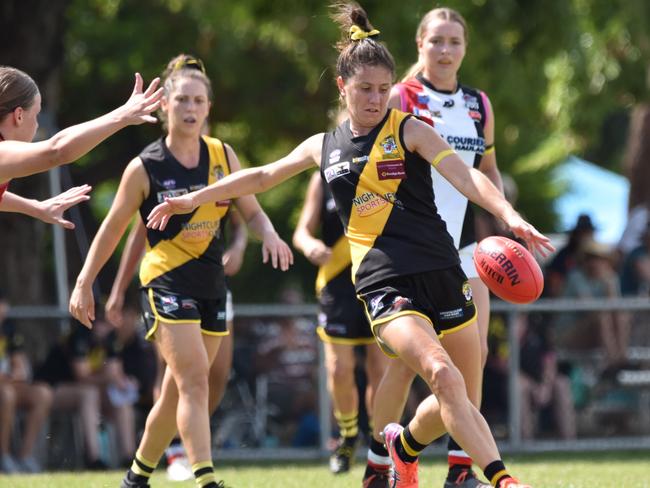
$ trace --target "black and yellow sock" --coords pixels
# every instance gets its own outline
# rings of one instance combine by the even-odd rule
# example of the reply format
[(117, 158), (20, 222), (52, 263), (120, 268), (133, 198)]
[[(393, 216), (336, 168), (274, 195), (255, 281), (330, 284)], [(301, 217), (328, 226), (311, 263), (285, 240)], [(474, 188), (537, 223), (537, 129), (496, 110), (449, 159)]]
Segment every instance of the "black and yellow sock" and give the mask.
[(127, 480), (133, 483), (146, 484), (151, 476), (157, 464), (157, 463), (146, 459), (137, 451), (132, 464), (126, 475)]
[(422, 444), (415, 440), (408, 426), (400, 434), (400, 438), (396, 440), (395, 447), (398, 457), (405, 462), (414, 462), (422, 451), (426, 448), (426, 445)]
[(202, 462), (199, 462), (192, 465), (192, 471), (195, 477), (197, 486), (204, 488), (218, 488), (218, 485), (215, 473), (214, 472), (212, 461), (206, 461)]
[(500, 460), (495, 460), (487, 465), (483, 471), (486, 477), (490, 482), (493, 486), (498, 487), (499, 483), (503, 480), (511, 477), (508, 473), (503, 462)]
[(355, 411), (347, 413), (343, 413), (336, 411), (334, 413), (339, 429), (340, 435), (343, 438), (351, 438), (356, 440), (358, 433), (358, 411)]

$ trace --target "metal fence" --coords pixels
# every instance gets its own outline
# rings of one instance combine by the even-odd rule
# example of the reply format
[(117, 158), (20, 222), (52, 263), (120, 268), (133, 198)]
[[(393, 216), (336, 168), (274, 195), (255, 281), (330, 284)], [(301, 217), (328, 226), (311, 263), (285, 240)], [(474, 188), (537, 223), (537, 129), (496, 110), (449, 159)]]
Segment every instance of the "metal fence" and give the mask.
[[(631, 449), (650, 449), (650, 434), (642, 431), (637, 435), (622, 437), (602, 436), (563, 441), (553, 439), (539, 440), (522, 440), (520, 425), (519, 369), (520, 359), (516, 323), (519, 315), (540, 312), (554, 314), (566, 312), (580, 313), (589, 312), (624, 311), (632, 313), (650, 312), (650, 301), (645, 298), (627, 298), (612, 300), (551, 300), (543, 299), (529, 305), (514, 305), (495, 300), (492, 304), (492, 313), (505, 315), (508, 334), (508, 407), (507, 438), (498, 441), (502, 452), (540, 452), (552, 450), (583, 451)], [(313, 333), (317, 362), (314, 389), (317, 398), (318, 426), (320, 430), (319, 447), (303, 448), (287, 448), (277, 445), (269, 446), (257, 441), (256, 447), (246, 448), (237, 445), (226, 448), (218, 442), (215, 455), (221, 459), (278, 459), (291, 460), (324, 458), (328, 453), (327, 443), (332, 429), (329, 397), (327, 393), (322, 347)], [(257, 377), (253, 389), (230, 382), (229, 390), (232, 395), (236, 395), (240, 404), (230, 416), (230, 427), (236, 429), (247, 428), (256, 436), (263, 437), (268, 428), (269, 405), (265, 402), (269, 384)], [(239, 337), (237, 321), (258, 320), (260, 324), (289, 319), (302, 320), (313, 326), (317, 312), (317, 305), (258, 304), (254, 305), (236, 305), (235, 345), (246, 338)], [(67, 311), (56, 307), (13, 307), (10, 311), (10, 317), (17, 319), (58, 319), (64, 324), (69, 317)], [(643, 370), (638, 377), (631, 380), (640, 392), (644, 403), (638, 407), (644, 411), (650, 425), (650, 378)], [(630, 353), (646, 361), (650, 366), (650, 343), (644, 347), (630, 348)], [(215, 437), (219, 437), (219, 428), (224, 429), (228, 419), (218, 419)], [(436, 445), (428, 449), (428, 453), (442, 452), (444, 446)], [(637, 326), (650, 327), (649, 322)]]

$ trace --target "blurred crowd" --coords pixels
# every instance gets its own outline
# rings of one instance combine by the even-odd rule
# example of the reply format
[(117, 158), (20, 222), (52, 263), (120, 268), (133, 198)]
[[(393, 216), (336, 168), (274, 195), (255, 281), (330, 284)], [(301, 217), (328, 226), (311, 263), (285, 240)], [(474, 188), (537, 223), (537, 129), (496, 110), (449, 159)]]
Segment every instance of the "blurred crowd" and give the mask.
[[(42, 360), (33, 365), (17, 322), (6, 318), (10, 303), (0, 294), (0, 470), (6, 473), (37, 472), (45, 468), (96, 469), (128, 466), (153, 398), (158, 362), (152, 345), (143, 338), (139, 311), (135, 305), (126, 306), (122, 327), (116, 328), (100, 317), (91, 330), (76, 324), (53, 345)], [(524, 439), (547, 436), (571, 439), (600, 432), (606, 416), (635, 402), (630, 390), (616, 383), (621, 371), (645, 368), (648, 362), (630, 357), (630, 345), (650, 347), (645, 326), (635, 335), (634, 325), (648, 319), (643, 313), (613, 310), (605, 312), (576, 312), (521, 314), (516, 318), (520, 348), (520, 372), (521, 434)], [(318, 401), (318, 344), (311, 318), (262, 318), (236, 320), (234, 365), (228, 392), (215, 417), (215, 446), (222, 448), (238, 447), (319, 446)], [(595, 225), (589, 215), (580, 215), (562, 247), (544, 264), (545, 298), (602, 299), (626, 296), (648, 297), (650, 289), (650, 229), (647, 209), (640, 209), (632, 218), (618, 246), (610, 247), (595, 240)], [(483, 409), (497, 436), (506, 435), (508, 355), (506, 320), (502, 314), (494, 314), (490, 326), (489, 355), (485, 372)], [(485, 235), (503, 233), (499, 226), (480, 215), (478, 225)], [(579, 420), (591, 409), (599, 411), (601, 422), (590, 427)], [(415, 382), (405, 416), (409, 415), (419, 396), (427, 392)], [(358, 371), (358, 384), (364, 385), (363, 371)], [(290, 302), (303, 301), (299, 296)]]

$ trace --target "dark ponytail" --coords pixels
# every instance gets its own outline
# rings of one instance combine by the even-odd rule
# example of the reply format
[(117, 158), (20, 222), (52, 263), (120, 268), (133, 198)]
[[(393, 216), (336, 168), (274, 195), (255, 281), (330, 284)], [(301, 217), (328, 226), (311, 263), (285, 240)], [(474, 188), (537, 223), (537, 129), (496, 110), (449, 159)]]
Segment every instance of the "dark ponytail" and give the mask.
[(392, 56), (384, 44), (378, 41), (379, 31), (375, 29), (370, 22), (367, 14), (361, 6), (355, 2), (336, 3), (331, 6), (333, 12), (331, 17), (341, 27), (342, 37), (335, 46), (340, 52), (336, 66), (337, 74), (346, 80), (353, 76), (361, 66), (383, 66), (394, 75), (395, 69), (395, 64)]

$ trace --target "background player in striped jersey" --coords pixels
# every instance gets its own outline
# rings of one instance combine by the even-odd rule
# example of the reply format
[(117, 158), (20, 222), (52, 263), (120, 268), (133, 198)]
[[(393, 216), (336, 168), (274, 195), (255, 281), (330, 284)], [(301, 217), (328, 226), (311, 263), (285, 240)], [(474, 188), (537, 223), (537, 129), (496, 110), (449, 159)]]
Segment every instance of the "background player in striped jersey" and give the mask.
[(376, 388), (383, 375), (388, 362), (386, 357), (376, 345), (362, 306), (356, 296), (352, 281), (350, 248), (338, 215), (335, 202), (327, 185), (319, 173), (314, 173), (310, 180), (300, 218), (293, 237), (293, 243), (312, 263), (319, 267), (316, 283), (316, 291), (320, 306), (318, 334), (324, 344), (328, 389), (333, 401), (334, 411), (340, 434), (335, 450), (330, 459), (330, 470), (336, 474), (349, 471), (358, 439), (359, 397), (355, 380), (355, 346), (365, 346), (365, 370), (367, 378), (365, 400), (367, 413), (371, 412)]
[[(147, 230), (147, 250), (140, 269), (140, 279), (143, 286), (143, 305), (148, 338), (155, 339), (167, 366), (160, 396), (148, 416), (145, 431), (131, 468), (122, 481), (122, 488), (148, 486), (148, 480), (163, 452), (178, 430), (184, 443), (198, 486), (216, 488), (223, 483), (217, 482), (212, 465), (208, 402), (208, 372), (224, 335), (228, 334), (225, 324), (226, 293), (222, 259), (223, 242), (221, 226), (231, 201), (222, 201), (198, 208), (193, 214), (177, 219), (166, 232)], [(143, 218), (156, 203), (163, 201), (169, 195), (179, 195), (205, 186), (241, 167), (233, 149), (216, 139), (200, 135), (211, 105), (211, 83), (202, 70), (181, 62), (165, 82), (165, 93), (161, 107), (166, 119), (168, 134), (145, 148), (126, 168), (112, 206), (93, 241), (70, 301), (70, 312), (85, 325), (91, 328), (94, 317), (94, 303), (91, 286), (99, 271), (115, 248), (129, 221), (137, 210)], [(256, 236), (263, 239), (264, 262), (271, 260), (273, 266), (286, 270), (292, 261), (291, 250), (279, 237), (253, 196), (239, 198), (235, 203)]]
[(38, 87), (32, 78), (21, 70), (6, 66), (0, 66), (0, 211), (21, 213), (40, 219), (47, 223), (55, 223), (71, 230), (75, 225), (61, 216), (68, 208), (89, 198), (86, 194), (92, 189), (87, 185), (72, 188), (52, 198), (42, 201), (23, 198), (7, 190), (11, 179), (32, 175), (78, 159), (115, 132), (126, 126), (157, 121), (149, 114), (158, 108), (162, 90), (155, 91), (159, 81), (155, 79), (143, 94), (143, 80), (137, 73), (134, 89), (130, 97), (124, 105), (96, 119), (64, 129), (47, 140), (31, 143), (38, 128), (37, 118), (41, 108), (41, 97)]
[[(484, 92), (459, 83), (458, 74), (467, 48), (467, 28), (465, 20), (457, 11), (447, 8), (437, 8), (425, 13), (416, 31), (416, 43), (418, 51), (418, 61), (409, 71), (402, 82), (393, 86), (388, 106), (416, 115), (434, 127), (436, 131), (456, 152), (466, 165), (477, 169), (487, 176), (498, 189), (504, 191), (494, 152), (494, 117), (490, 102)], [(470, 400), (479, 408), (481, 402), (482, 372), (487, 356), (487, 334), (490, 310), (489, 291), (478, 275), (472, 257), (476, 242), (473, 213), (467, 198), (432, 168), (432, 179), (436, 206), (459, 252), (462, 268), (470, 283), (477, 312), (477, 319), (480, 338), (480, 357), (470, 353), (454, 357), (455, 365), (460, 369), (467, 384)], [(402, 362), (394, 361), (390, 365), (378, 391), (378, 397), (373, 414), (378, 426), (400, 419), (415, 373)], [(448, 443), (449, 472), (444, 487), (478, 488), (488, 486), (478, 480), (471, 469), (472, 460), (450, 436)], [(384, 448), (375, 448), (373, 460), (382, 455), (386, 467), (388, 459)], [(373, 438), (379, 440), (380, 428), (375, 428)], [(366, 476), (373, 472), (370, 460)]]
[[(377, 341), (385, 352), (398, 357), (424, 378), (433, 393), (419, 405), (415, 415), (406, 428), (391, 423), (384, 428), (385, 441), (394, 464), (392, 488), (414, 488), (418, 486), (418, 455), (427, 445), (448, 430), (481, 468), (493, 486), (500, 488), (525, 488), (505, 468), (487, 423), (469, 399), (463, 378), (450, 357), (473, 351), (479, 357), (480, 344), (471, 289), (459, 264), (458, 254), (432, 199), (430, 164), (468, 198), (499, 218), (534, 251), (544, 253), (554, 250), (549, 240), (521, 218), (499, 191), (481, 172), (467, 166), (428, 124), (387, 106), (394, 75), (394, 62), (386, 47), (375, 39), (379, 32), (372, 27), (365, 12), (356, 3), (336, 4), (336, 18), (343, 32), (337, 64), (337, 85), (345, 102), (350, 118), (331, 132), (310, 137), (282, 159), (262, 167), (250, 168), (190, 194), (168, 199), (154, 208), (148, 217), (147, 227), (164, 230), (172, 215), (192, 212), (198, 205), (244, 194), (262, 192), (314, 165), (318, 165), (334, 196), (351, 248), (356, 292), (364, 302)], [(444, 348), (439, 340), (443, 335), (446, 339)]]

